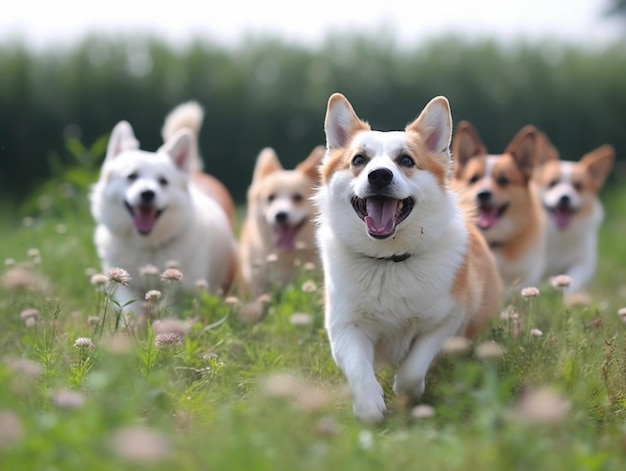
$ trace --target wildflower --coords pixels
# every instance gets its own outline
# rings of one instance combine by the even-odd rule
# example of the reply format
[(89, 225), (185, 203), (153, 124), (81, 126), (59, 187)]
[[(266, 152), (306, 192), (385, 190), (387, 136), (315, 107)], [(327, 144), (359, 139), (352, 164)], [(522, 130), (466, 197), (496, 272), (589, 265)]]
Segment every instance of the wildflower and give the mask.
[(145, 293), (145, 300), (150, 301), (156, 301), (160, 299), (162, 295), (161, 291), (155, 290), (150, 290)]
[(315, 264), (312, 262), (307, 262), (303, 265), (303, 269), (306, 271), (314, 271), (316, 268)]
[(300, 267), (302, 265), (302, 261), (298, 258), (296, 258), (295, 260), (294, 258), (293, 265), (296, 267)]
[(6, 267), (10, 267), (15, 265), (16, 264), (16, 260), (13, 258), (7, 258), (4, 260), (4, 264)]
[(158, 334), (165, 333), (174, 333), (182, 336), (190, 330), (192, 326), (191, 322), (178, 319), (168, 318), (158, 320), (154, 321), (152, 325), (153, 330)]
[(105, 275), (113, 282), (120, 284), (124, 286), (128, 286), (131, 280), (131, 278), (128, 272), (122, 268), (114, 267), (106, 270)]
[(512, 306), (508, 306), (505, 310), (500, 313), (500, 319), (506, 321), (515, 320), (519, 319), (519, 314), (517, 310)]
[(565, 303), (567, 307), (582, 307), (589, 306), (592, 301), (590, 296), (586, 293), (582, 292), (577, 292), (579, 293), (575, 293), (568, 295), (565, 299)]
[(530, 335), (535, 337), (539, 337), (543, 335), (543, 333), (540, 329), (534, 328), (530, 330)]
[(476, 349), (476, 356), (481, 359), (499, 358), (503, 355), (505, 351), (503, 346), (493, 341), (490, 341), (479, 344)]
[(526, 287), (521, 290), (521, 294), (524, 298), (529, 299), (537, 297), (539, 294), (539, 290), (535, 287)]
[(154, 341), (155, 347), (160, 348), (176, 345), (181, 345), (183, 338), (179, 333), (173, 332), (164, 332), (156, 335)]
[(411, 416), (418, 419), (428, 418), (433, 417), (435, 413), (435, 409), (431, 406), (423, 404), (414, 407), (411, 411)]
[(24, 430), (21, 422), (18, 416), (13, 411), (4, 410), (0, 412), (0, 449), (7, 449), (17, 444), (24, 434)]
[(156, 266), (149, 264), (148, 264), (139, 268), (139, 275), (143, 277), (150, 276), (156, 276), (160, 274), (160, 270)]
[(309, 293), (315, 292), (317, 289), (315, 282), (311, 280), (307, 280), (302, 284), (301, 288), (302, 292)]
[(162, 434), (143, 426), (131, 426), (117, 430), (112, 437), (111, 444), (113, 450), (116, 455), (121, 458), (136, 462), (151, 463), (157, 462), (164, 459), (170, 454), (171, 450), (169, 442)]
[(372, 448), (374, 444), (374, 438), (373, 433), (369, 430), (363, 430), (359, 433), (358, 442), (360, 447), (364, 450), (368, 450)]
[(40, 314), (38, 310), (34, 308), (24, 309), (20, 314), (20, 319), (25, 320), (32, 318), (37, 318), (41, 315)]
[(466, 352), (470, 349), (471, 342), (468, 338), (461, 336), (454, 336), (447, 339), (444, 343), (443, 348), (443, 352), (449, 354), (461, 354)]
[(44, 284), (33, 269), (24, 265), (16, 265), (7, 270), (2, 279), (2, 284), (5, 289), (15, 291), (21, 289), (29, 289), (43, 291), (44, 289)]
[(175, 268), (166, 268), (161, 275), (161, 279), (165, 281), (181, 281), (183, 277), (183, 274), (179, 269)]
[(104, 285), (109, 281), (109, 277), (107, 275), (100, 273), (96, 273), (91, 276), (90, 281), (91, 285), (98, 287), (100, 287)]
[(315, 428), (315, 432), (319, 435), (324, 437), (328, 437), (337, 435), (339, 431), (339, 427), (337, 423), (333, 420), (328, 418), (322, 418), (316, 423)]
[(79, 392), (70, 390), (61, 390), (54, 393), (52, 397), (52, 401), (54, 405), (61, 409), (75, 409), (79, 408), (83, 406), (85, 401), (84, 395)]
[(90, 325), (97, 325), (100, 321), (100, 320), (99, 316), (89, 316), (87, 319), (87, 324)]
[(256, 302), (257, 301), (264, 304), (266, 303), (270, 303), (272, 300), (271, 295), (267, 293), (265, 293), (260, 295), (256, 298)]
[(73, 345), (74, 348), (87, 349), (91, 349), (95, 348), (95, 344), (93, 342), (91, 338), (85, 337), (80, 337), (75, 340), (75, 341)]
[(292, 325), (300, 326), (304, 326), (312, 324), (313, 320), (311, 315), (307, 313), (299, 312), (291, 315), (289, 320)]
[(199, 289), (200, 290), (207, 290), (209, 289), (209, 285), (207, 281), (203, 279), (199, 279), (195, 281), (195, 287)]
[(273, 263), (277, 261), (278, 259), (278, 255), (274, 253), (272, 253), (267, 255), (266, 260), (269, 263)]
[(233, 306), (238, 305), (240, 302), (239, 298), (238, 298), (235, 296), (229, 296), (224, 299), (224, 303)]
[(34, 248), (30, 248), (27, 252), (28, 257), (32, 259), (39, 258), (40, 258), (40, 252), (38, 249)]
[(522, 421), (534, 423), (554, 424), (562, 421), (567, 417), (571, 405), (567, 398), (547, 387), (525, 392), (515, 407), (514, 413), (514, 417)]
[(250, 323), (252, 324), (260, 321), (263, 316), (265, 311), (264, 304), (258, 301), (247, 303), (240, 308), (237, 314), (238, 319), (244, 322)]
[(553, 288), (558, 289), (564, 288), (570, 286), (572, 281), (571, 277), (567, 275), (558, 275), (551, 278), (550, 282)]
[(626, 307), (621, 307), (617, 312), (618, 315), (623, 318), (626, 317)]
[(295, 244), (295, 249), (298, 250), (304, 250), (308, 247), (307, 246), (306, 242), (302, 241), (297, 241)]
[(41, 372), (41, 368), (40, 364), (34, 361), (22, 358), (9, 358), (4, 360), (6, 365), (7, 365), (8, 369), (16, 373), (21, 377), (25, 377), (33, 379), (37, 378)]

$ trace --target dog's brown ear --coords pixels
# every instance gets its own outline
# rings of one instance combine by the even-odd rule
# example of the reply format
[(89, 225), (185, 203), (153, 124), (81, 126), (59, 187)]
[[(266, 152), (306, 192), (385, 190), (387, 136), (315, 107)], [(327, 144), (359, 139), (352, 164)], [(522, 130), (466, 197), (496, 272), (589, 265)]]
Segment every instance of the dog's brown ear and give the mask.
[(327, 144), (329, 150), (345, 147), (349, 142), (353, 134), (360, 130), (370, 130), (369, 125), (359, 119), (350, 103), (345, 96), (339, 93), (335, 93), (329, 98), (325, 120), (325, 129)]
[(559, 152), (545, 133), (541, 131), (537, 131), (539, 151), (537, 165), (541, 165), (549, 161), (557, 160), (557, 162), (560, 158)]
[(321, 145), (315, 147), (307, 158), (296, 166), (295, 170), (305, 174), (315, 183), (319, 183), (320, 177), (319, 166), (323, 157), (325, 154), (325, 148)]
[(455, 177), (459, 177), (462, 170), (469, 161), (475, 157), (487, 154), (487, 150), (480, 138), (478, 133), (472, 124), (469, 121), (463, 120), (457, 124), (452, 141), (451, 148), (454, 161), (454, 167)]
[(137, 149), (139, 148), (139, 143), (134, 134), (132, 126), (126, 121), (119, 121), (113, 129), (107, 146), (106, 160), (112, 160), (126, 150)]
[(274, 149), (270, 147), (265, 147), (260, 153), (257, 158), (253, 175), (253, 181), (257, 181), (272, 173), (283, 169), (283, 168)]
[(581, 158), (580, 163), (586, 166), (593, 181), (595, 191), (599, 191), (603, 186), (607, 177), (613, 166), (615, 158), (615, 148), (607, 143), (586, 154)]
[(506, 148), (504, 153), (511, 155), (526, 181), (530, 180), (536, 167), (539, 155), (538, 132), (534, 126), (530, 125), (526, 125), (517, 133)]

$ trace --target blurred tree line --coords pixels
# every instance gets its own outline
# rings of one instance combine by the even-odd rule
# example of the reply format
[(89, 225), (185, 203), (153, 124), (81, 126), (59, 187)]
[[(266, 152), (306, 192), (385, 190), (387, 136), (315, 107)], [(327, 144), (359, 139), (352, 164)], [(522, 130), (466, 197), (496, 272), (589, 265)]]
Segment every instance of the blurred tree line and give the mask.
[(520, 43), (504, 45), (488, 40), (470, 42), (453, 36), (410, 47), (398, 47), (391, 33), (370, 38), (355, 36), (332, 36), (323, 45), (311, 48), (268, 37), (257, 37), (231, 48), (200, 40), (179, 48), (152, 37), (90, 37), (74, 47), (35, 52), (19, 43), (0, 45), (0, 194), (3, 199), (19, 203), (65, 166), (77, 163), (91, 168), (94, 179), (103, 156), (107, 134), (120, 119), (131, 122), (143, 149), (154, 150), (161, 144), (160, 129), (166, 114), (180, 102), (195, 98), (205, 107), (206, 117), (199, 141), (207, 170), (223, 180), (239, 202), (243, 202), (257, 153), (265, 146), (273, 146), (287, 168), (304, 158), (315, 145), (324, 143), (323, 123), (328, 96), (338, 90), (346, 95), (359, 115), (379, 130), (399, 129), (415, 117), (431, 97), (444, 94), (450, 100), (454, 120), (469, 119), (477, 128), (490, 152), (500, 151), (523, 125), (531, 122), (546, 132), (566, 158), (574, 159), (604, 143), (613, 143), (620, 159), (626, 144), (626, 49), (622, 43), (596, 50), (551, 43)]

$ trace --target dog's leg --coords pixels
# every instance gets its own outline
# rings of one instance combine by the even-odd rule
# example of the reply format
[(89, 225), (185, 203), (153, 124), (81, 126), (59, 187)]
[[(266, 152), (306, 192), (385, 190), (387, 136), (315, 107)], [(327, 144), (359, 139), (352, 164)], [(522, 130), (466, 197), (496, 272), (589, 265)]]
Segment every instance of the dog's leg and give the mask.
[(382, 388), (375, 377), (374, 368), (374, 342), (354, 323), (335, 325), (329, 329), (329, 335), (333, 357), (339, 367), (345, 375), (353, 395), (353, 407), (355, 416), (365, 422), (374, 423), (383, 420), (386, 408)]
[(428, 369), (433, 359), (441, 350), (445, 340), (452, 336), (457, 332), (461, 325), (463, 317), (450, 315), (434, 329), (429, 332), (420, 335), (413, 344), (407, 356), (400, 366), (395, 376), (393, 390), (396, 395), (407, 394), (413, 397), (419, 397), (423, 392), (425, 388), (425, 377)]

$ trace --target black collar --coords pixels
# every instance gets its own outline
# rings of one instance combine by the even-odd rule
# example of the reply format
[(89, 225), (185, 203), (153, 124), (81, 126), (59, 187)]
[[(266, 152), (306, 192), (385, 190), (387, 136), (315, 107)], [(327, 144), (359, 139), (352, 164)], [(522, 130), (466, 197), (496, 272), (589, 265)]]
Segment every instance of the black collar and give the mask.
[(395, 254), (389, 257), (374, 257), (367, 255), (365, 255), (367, 258), (384, 261), (402, 262), (410, 258), (411, 257), (411, 253), (406, 252), (408, 253), (400, 254)]

